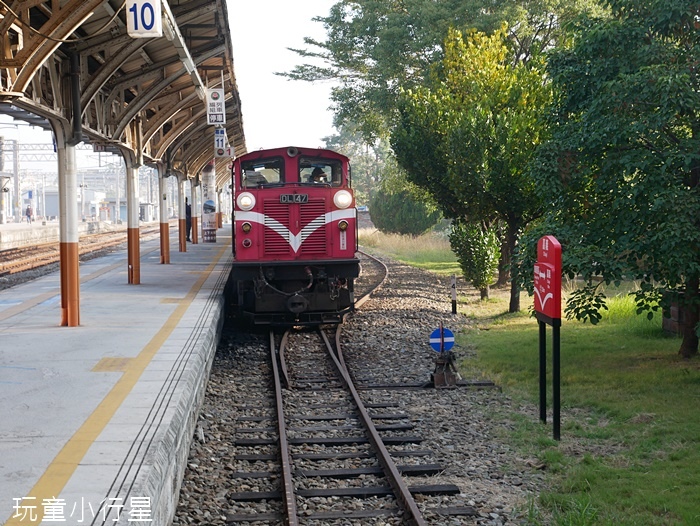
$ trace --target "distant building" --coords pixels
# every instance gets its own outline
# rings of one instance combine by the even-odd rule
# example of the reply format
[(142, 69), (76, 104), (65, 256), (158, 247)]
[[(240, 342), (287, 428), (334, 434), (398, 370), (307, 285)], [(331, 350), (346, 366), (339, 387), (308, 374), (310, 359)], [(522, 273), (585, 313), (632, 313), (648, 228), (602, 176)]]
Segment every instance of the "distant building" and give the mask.
[(127, 221), (127, 203), (125, 198), (120, 199), (119, 212), (117, 215), (116, 198), (114, 197), (110, 197), (104, 199), (100, 206), (100, 219), (103, 221), (113, 222), (114, 223)]

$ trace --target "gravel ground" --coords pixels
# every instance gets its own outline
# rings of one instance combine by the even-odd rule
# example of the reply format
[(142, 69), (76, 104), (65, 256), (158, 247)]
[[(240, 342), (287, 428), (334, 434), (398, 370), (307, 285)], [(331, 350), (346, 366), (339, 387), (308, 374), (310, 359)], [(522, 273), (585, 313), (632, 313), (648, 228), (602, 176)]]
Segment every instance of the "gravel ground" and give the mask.
[[(527, 509), (528, 498), (534, 498), (544, 486), (544, 476), (537, 468), (539, 461), (520, 457), (501, 437), (511, 424), (502, 416), (511, 411), (524, 411), (536, 419), (533, 408), (514, 407), (514, 403), (497, 388), (453, 388), (401, 392), (405, 406), (412, 414), (417, 433), (425, 438), (424, 446), (434, 451), (436, 460), (446, 468), (439, 483), (453, 483), (462, 489), (463, 505), (475, 506), (480, 516), (462, 524), (497, 525), (522, 521), (522, 515)], [(429, 334), (441, 323), (458, 334), (469, 324), (465, 316), (452, 314), (448, 279), (385, 259), (389, 269), (389, 277), (383, 288), (359, 311), (350, 319), (346, 331), (344, 351), (348, 367), (356, 372), (357, 380), (365, 378), (372, 383), (420, 382), (429, 380), (436, 354), (428, 345)], [(455, 347), (454, 351), (458, 359), (468, 358), (470, 353), (466, 349)]]
[(17, 273), (4, 275), (0, 276), (0, 290), (4, 290), (35, 279), (59, 270), (59, 264), (55, 263), (35, 269)]
[[(497, 388), (460, 388), (451, 389), (391, 390), (364, 390), (364, 396), (368, 402), (397, 401), (416, 426), (415, 433), (425, 438), (420, 448), (433, 450), (433, 458), (425, 461), (441, 463), (445, 470), (428, 483), (457, 485), (461, 491), (459, 497), (416, 499), (420, 507), (449, 506), (470, 506), (476, 509), (476, 516), (440, 518), (426, 516), (427, 523), (437, 525), (483, 525), (524, 524), (529, 501), (544, 488), (544, 477), (535, 459), (522, 458), (503, 438), (512, 424), (503, 415), (511, 411), (527, 412), (530, 417), (536, 418), (534, 408), (519, 408)], [(386, 384), (426, 382), (430, 379), (435, 356), (428, 343), (429, 333), (441, 323), (458, 333), (470, 323), (463, 315), (451, 315), (448, 281), (426, 272), (385, 259), (390, 271), (388, 280), (380, 291), (348, 320), (343, 340), (345, 358), (357, 381)], [(255, 374), (266, 367), (260, 339), (238, 333), (220, 349), (212, 371), (210, 384), (192, 449), (174, 524), (224, 524), (230, 505), (226, 500), (226, 472), (242, 468), (235, 464), (234, 423), (243, 410), (240, 402), (256, 387)], [(455, 348), (459, 359), (470, 356), (466, 349)], [(409, 484), (426, 484), (425, 479), (408, 479)], [(328, 524), (347, 524), (341, 521)]]

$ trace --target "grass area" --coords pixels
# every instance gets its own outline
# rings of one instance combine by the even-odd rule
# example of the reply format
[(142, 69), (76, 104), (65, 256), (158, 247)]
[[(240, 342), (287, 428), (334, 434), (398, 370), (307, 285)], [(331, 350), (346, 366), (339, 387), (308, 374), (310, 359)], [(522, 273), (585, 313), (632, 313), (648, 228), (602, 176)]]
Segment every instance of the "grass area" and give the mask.
[[(700, 360), (683, 361), (677, 354), (680, 340), (663, 336), (660, 317), (650, 321), (634, 315), (634, 303), (625, 295), (610, 301), (610, 310), (597, 326), (564, 320), (561, 331), (561, 371), (562, 439), (559, 443), (551, 440), (551, 417), (547, 426), (535, 421), (538, 403), (538, 333), (536, 321), (527, 314), (493, 314), (500, 300), (492, 300), (486, 312), (473, 303), (466, 306), (477, 327), (463, 334), (461, 344), (477, 349), (477, 361), (469, 365), (497, 382), (509, 394), (534, 409), (531, 415), (503, 415), (517, 423), (509, 439), (524, 451), (539, 458), (551, 475), (550, 490), (540, 495), (538, 503), (550, 520), (531, 517), (531, 524), (590, 525), (641, 525), (700, 524), (700, 421), (697, 417), (700, 406)], [(548, 364), (551, 371), (551, 329), (548, 329)], [(500, 313), (507, 311), (507, 299), (503, 297)]]
[[(477, 291), (467, 291), (460, 299), (460, 309), (469, 318), (471, 328), (459, 335), (459, 345), (475, 349), (477, 358), (461, 363), (465, 376), (481, 375), (497, 382), (522, 410), (505, 410), (497, 416), (510, 424), (503, 429), (504, 438), (523, 455), (537, 458), (547, 474), (548, 489), (535, 498), (526, 512), (528, 525), (700, 525), (700, 359), (682, 360), (677, 353), (681, 340), (663, 335), (660, 316), (650, 321), (634, 314), (634, 302), (624, 294), (611, 300), (602, 320), (597, 326), (564, 320), (561, 330), (561, 442), (552, 441), (551, 415), (546, 426), (538, 421), (538, 331), (536, 321), (526, 312), (507, 314), (508, 290), (492, 290), (492, 299), (481, 303)], [(424, 243), (403, 242), (413, 247), (405, 261), (419, 261), (422, 268), (431, 268), (430, 253), (419, 255)], [(548, 368), (551, 373), (551, 328), (547, 328)], [(525, 310), (533, 302), (525, 294), (521, 303)], [(401, 250), (382, 246), (382, 252), (391, 255)], [(446, 256), (436, 258), (436, 267), (445, 262)], [(551, 377), (548, 396), (551, 403)]]
[(443, 275), (460, 274), (461, 272), (455, 256), (451, 251), (448, 240), (444, 237), (430, 233), (415, 238), (394, 234), (384, 234), (375, 229), (359, 229), (359, 242), (361, 246), (375, 253), (379, 253), (410, 265)]

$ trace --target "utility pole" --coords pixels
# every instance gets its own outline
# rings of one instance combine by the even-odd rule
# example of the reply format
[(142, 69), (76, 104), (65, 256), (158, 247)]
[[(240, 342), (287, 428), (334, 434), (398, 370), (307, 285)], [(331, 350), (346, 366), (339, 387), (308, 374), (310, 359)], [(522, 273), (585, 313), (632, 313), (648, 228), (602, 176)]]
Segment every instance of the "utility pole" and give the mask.
[[(0, 224), (5, 224), (5, 194), (8, 190), (7, 185), (10, 178), (0, 175)], [(4, 172), (4, 137), (0, 135), (0, 173)]]
[(121, 200), (120, 191), (120, 179), (119, 177), (121, 169), (121, 160), (118, 168), (116, 171), (116, 202), (115, 213), (114, 224), (118, 224), (121, 222), (120, 215), (120, 198)]
[(14, 222), (19, 224), (21, 217), (21, 209), (20, 207), (21, 193), (19, 181), (19, 142), (15, 139), (13, 142), (13, 165), (14, 187)]

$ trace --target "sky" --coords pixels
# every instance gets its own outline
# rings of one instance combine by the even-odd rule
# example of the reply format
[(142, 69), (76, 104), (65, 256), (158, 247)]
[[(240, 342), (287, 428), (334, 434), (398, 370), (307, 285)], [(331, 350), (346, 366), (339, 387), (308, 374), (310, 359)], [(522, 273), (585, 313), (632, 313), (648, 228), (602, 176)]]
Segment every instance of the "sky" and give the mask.
[(325, 40), (325, 32), (322, 24), (311, 20), (314, 16), (327, 16), (331, 7), (338, 0), (228, 0), (229, 24), (231, 32), (235, 73), (240, 96), (247, 151), (284, 146), (315, 147), (324, 145), (322, 138), (336, 133), (332, 123), (333, 116), (329, 109), (331, 84), (327, 82), (313, 83), (289, 80), (273, 73), (289, 71), (296, 65), (303, 63), (301, 57), (286, 48), (304, 48), (304, 37), (311, 37), (317, 40)]

